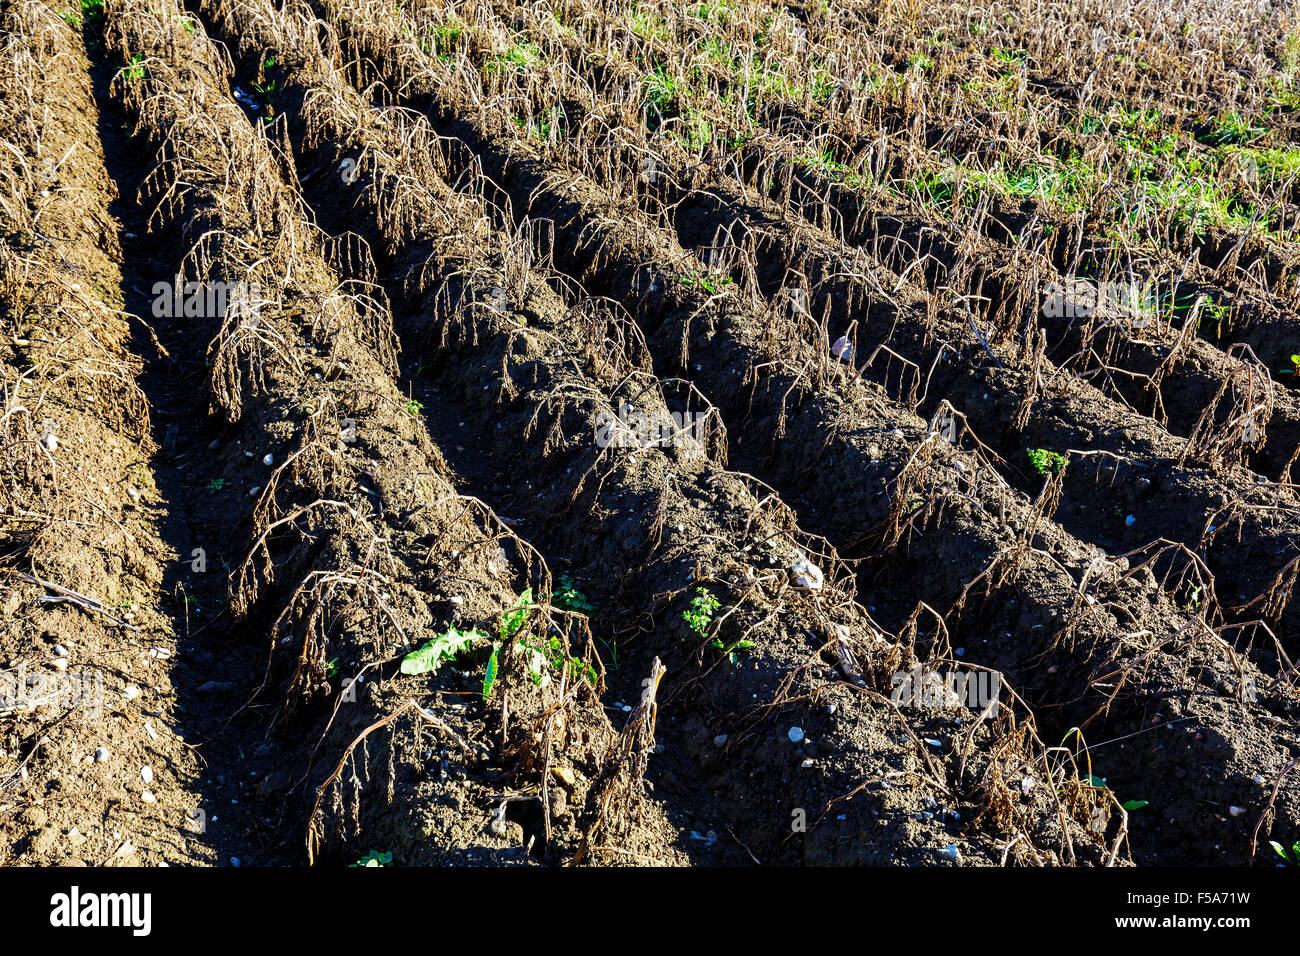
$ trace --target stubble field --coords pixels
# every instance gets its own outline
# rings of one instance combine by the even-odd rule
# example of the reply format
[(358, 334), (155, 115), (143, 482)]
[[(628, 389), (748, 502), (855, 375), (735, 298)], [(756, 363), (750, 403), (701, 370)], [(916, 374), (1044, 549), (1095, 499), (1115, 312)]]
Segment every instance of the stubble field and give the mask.
[(1300, 484), (1300, 92), (1300, 20), (1292, 4), (767, 2), (642, 3), (386, 0), (28, 0), (0, 6), (0, 865), (728, 865), (1017, 866), (1300, 865)]

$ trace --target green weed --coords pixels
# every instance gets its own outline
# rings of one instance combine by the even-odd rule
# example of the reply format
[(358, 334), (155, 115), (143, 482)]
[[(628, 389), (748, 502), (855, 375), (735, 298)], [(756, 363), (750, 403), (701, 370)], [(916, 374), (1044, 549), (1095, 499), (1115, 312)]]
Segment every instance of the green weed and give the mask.
[(1046, 449), (1027, 449), (1027, 454), (1036, 471), (1043, 476), (1059, 474), (1066, 468), (1068, 461), (1066, 457), (1056, 452)]
[(461, 631), (453, 627), (449, 627), (444, 633), (433, 638), (418, 649), (407, 654), (403, 659), (400, 666), (400, 672), (407, 675), (436, 674), (444, 662), (452, 659), (476, 642), (487, 638), (487, 636), (475, 630)]
[(129, 82), (133, 82), (141, 80), (147, 77), (148, 73), (147, 68), (142, 65), (144, 58), (144, 54), (138, 53), (131, 57), (123, 71), (124, 78)]

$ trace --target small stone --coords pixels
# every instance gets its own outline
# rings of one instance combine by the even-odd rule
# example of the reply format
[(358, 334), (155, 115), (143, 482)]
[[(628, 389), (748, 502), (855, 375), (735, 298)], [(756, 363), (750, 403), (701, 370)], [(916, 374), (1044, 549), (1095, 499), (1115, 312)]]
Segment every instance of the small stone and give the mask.
[(108, 748), (101, 746), (96, 749), (93, 755), (95, 762), (104, 763), (110, 759), (111, 753)]
[(61, 672), (66, 671), (68, 664), (68, 660), (65, 658), (56, 658), (49, 663), (55, 669)]
[(53, 649), (53, 654), (59, 658), (65, 658), (69, 656), (69, 652), (66, 646), (60, 644), (55, 646)]
[(568, 767), (559, 766), (551, 768), (551, 772), (558, 782), (567, 789), (572, 789), (576, 783), (576, 776), (574, 771)]
[(236, 857), (230, 857), (230, 865), (233, 867), (241, 867), (241, 862), (240, 858)]
[(939, 851), (941, 858), (956, 863), (960, 863), (962, 858), (959, 849), (956, 844), (950, 844)]
[(805, 557), (801, 557), (791, 568), (792, 582), (795, 587), (805, 590), (819, 590), (823, 585), (823, 575), (820, 569)]
[(1265, 779), (1263, 775), (1256, 775), (1253, 779), (1253, 781), (1256, 785), (1263, 786), (1265, 783)]
[(1022, 780), (1020, 785), (1022, 792), (1025, 796), (1028, 796), (1036, 786), (1037, 782), (1035, 778), (1031, 776), (1025, 776)]
[(264, 465), (269, 466), (273, 464), (273, 455), (269, 453), (263, 457), (262, 462)]
[(57, 450), (59, 442), (56, 435), (49, 433), (40, 438), (40, 445), (47, 451), (52, 452)]
[(805, 735), (803, 729), (797, 726), (792, 726), (788, 732), (788, 738), (793, 743), (799, 743), (804, 739)]
[(1228, 808), (1231, 816), (1236, 817), (1241, 816), (1245, 812), (1245, 808), (1233, 805)]
[(142, 693), (139, 687), (133, 684), (130, 684), (125, 687), (123, 691), (123, 696), (128, 700), (136, 700)]
[(140, 492), (133, 486), (127, 486), (127, 493), (133, 502), (139, 502), (141, 498)]
[(154, 779), (154, 773), (150, 766), (146, 765), (141, 768), (141, 775), (142, 779), (145, 784), (151, 784)]
[(720, 747), (725, 745), (728, 740), (728, 734), (720, 734), (715, 737), (713, 741), (715, 745)]
[(148, 804), (152, 804), (156, 802), (155, 796), (147, 790), (142, 792), (141, 799)]

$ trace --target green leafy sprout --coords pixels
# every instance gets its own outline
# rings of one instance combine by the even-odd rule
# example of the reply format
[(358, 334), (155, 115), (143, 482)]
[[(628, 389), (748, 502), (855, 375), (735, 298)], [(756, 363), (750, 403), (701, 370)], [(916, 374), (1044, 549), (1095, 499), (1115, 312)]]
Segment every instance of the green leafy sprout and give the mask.
[[(578, 590), (572, 577), (567, 574), (562, 575), (559, 589), (554, 592), (553, 604), (559, 609), (589, 617), (595, 612), (595, 607), (582, 591)], [(611, 668), (618, 669), (616, 640), (607, 640), (597, 635), (597, 639), (610, 651)]]
[(425, 36), (420, 42), (420, 50), (428, 56), (446, 61), (451, 59), (451, 55), (465, 30), (464, 26), (458, 22), (453, 22), (442, 25), (427, 27)]
[(269, 104), (272, 104), (277, 91), (277, 85), (276, 81), (269, 80), (264, 83), (253, 82), (249, 85)]
[(558, 609), (589, 616), (594, 612), (595, 608), (582, 592), (577, 589), (571, 575), (565, 574), (561, 576), (560, 589), (555, 592), (553, 602)]
[(688, 609), (682, 612), (683, 617), (693, 631), (702, 636), (706, 636), (714, 615), (720, 607), (720, 603), (716, 597), (704, 587), (699, 587)]
[(679, 277), (679, 282), (685, 286), (698, 288), (710, 295), (715, 294), (723, 288), (733, 284), (733, 279), (727, 275), (713, 272), (707, 273), (692, 272)]
[[(539, 687), (546, 681), (548, 669), (568, 668), (571, 676), (588, 680), (593, 686), (598, 680), (598, 674), (590, 664), (567, 657), (563, 644), (558, 634), (544, 638), (517, 639), (515, 649), (523, 653), (529, 677)], [(481, 693), (485, 700), (489, 697), (498, 677), (500, 652), (503, 645), (517, 635), (527, 621), (534, 604), (534, 596), (531, 588), (521, 593), (512, 607), (503, 617), (488, 663)], [(570, 587), (571, 592), (585, 603), (581, 594)]]
[(1237, 145), (1248, 143), (1263, 136), (1268, 132), (1265, 128), (1255, 125), (1236, 111), (1231, 111), (1218, 119), (1214, 125), (1214, 130), (1210, 137), (1211, 142), (1218, 145), (1232, 144)]
[(1058, 474), (1064, 470), (1068, 462), (1065, 456), (1051, 450), (1039, 448), (1040, 449), (1027, 449), (1027, 454), (1036, 471), (1043, 476)]
[(1269, 841), (1271, 846), (1288, 866), (1300, 867), (1300, 841), (1295, 842), (1292, 846), (1289, 851), (1282, 845), (1275, 841)]
[(148, 75), (148, 71), (146, 67), (142, 65), (144, 58), (144, 53), (137, 53), (130, 58), (128, 65), (124, 68), (123, 75), (128, 82), (132, 82), (144, 79)]
[(86, 22), (97, 20), (103, 16), (103, 0), (79, 0), (80, 13), (71, 10), (63, 11), (59, 15), (67, 24), (75, 29), (81, 29)]
[(504, 52), (496, 55), (484, 65), (484, 71), (489, 73), (506, 71), (508, 67), (515, 71), (526, 70), (539, 62), (542, 58), (542, 51), (536, 44), (526, 41), (516, 43)]
[(852, 188), (856, 188), (862, 185), (861, 177), (854, 175), (846, 164), (836, 160), (832, 151), (827, 148), (819, 152), (809, 153), (798, 158), (796, 162), (830, 182), (844, 184)]
[(481, 693), (484, 700), (489, 698), (498, 674), (500, 644), (494, 644), (486, 667), (484, 680)]
[[(703, 637), (707, 637), (715, 615), (721, 605), (717, 597), (704, 587), (698, 587), (695, 596), (687, 610), (683, 611), (682, 615), (692, 630)], [(721, 636), (716, 634), (709, 640), (707, 645), (721, 651), (732, 664), (736, 663), (739, 651), (749, 649), (755, 646), (753, 641), (741, 639), (728, 644), (722, 640)]]
[(400, 666), (401, 673), (408, 675), (418, 675), (427, 673), (436, 674), (443, 663), (452, 659), (475, 642), (488, 636), (474, 630), (462, 631), (450, 626), (443, 634), (437, 636), (418, 649), (407, 654), (403, 659)]
[(571, 677), (584, 679), (594, 686), (598, 680), (598, 675), (594, 667), (587, 663), (566, 656), (562, 642), (557, 635), (552, 635), (545, 639), (531, 640), (521, 640), (518, 645), (527, 652), (529, 676), (539, 687), (543, 682), (546, 667), (558, 670), (567, 666)]
[[(1139, 810), (1149, 805), (1147, 800), (1136, 799), (1119, 802), (1112, 792), (1111, 800), (1125, 811), (1130, 812)], [(1106, 779), (1093, 775), (1088, 775), (1084, 782), (1090, 786), (1105, 791), (1109, 790)], [(1113, 804), (1108, 803), (1104, 805), (1108, 807)], [(1107, 809), (1108, 817), (1110, 811)]]

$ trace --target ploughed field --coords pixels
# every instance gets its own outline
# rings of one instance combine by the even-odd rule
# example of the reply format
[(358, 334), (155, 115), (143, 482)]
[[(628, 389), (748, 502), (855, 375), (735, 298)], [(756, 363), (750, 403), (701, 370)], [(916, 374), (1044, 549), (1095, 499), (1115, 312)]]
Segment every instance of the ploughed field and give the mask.
[(1139, 0), (1125, 4), (732, 2), (329, 0), (4, 0), (0, 19), (0, 863), (114, 865), (1300, 865), (1300, 485), (1300, 93), (1300, 22), (1292, 6)]

